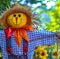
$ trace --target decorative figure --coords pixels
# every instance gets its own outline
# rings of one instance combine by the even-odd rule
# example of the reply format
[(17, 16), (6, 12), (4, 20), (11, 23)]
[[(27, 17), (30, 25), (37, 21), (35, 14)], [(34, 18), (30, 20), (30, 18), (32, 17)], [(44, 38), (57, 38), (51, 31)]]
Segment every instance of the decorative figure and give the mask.
[[(51, 32), (50, 32), (42, 30), (34, 30), (34, 28), (32, 26), (32, 11), (27, 7), (26, 9), (26, 6), (21, 6), (17, 4), (14, 4), (10, 7), (12, 8), (7, 9), (3, 14), (1, 20), (2, 18), (2, 24), (4, 27), (4, 31), (1, 31), (0, 34), (1, 40), (0, 41), (3, 41), (0, 43), (2, 43), (4, 44), (3, 45), (1, 44), (2, 49), (2, 51), (6, 51), (1, 53), (3, 53), (3, 59), (32, 59), (34, 50), (35, 48), (36, 47), (40, 45), (51, 45), (55, 43), (56, 39), (56, 35), (55, 34), (57, 33)], [(7, 43), (3, 43), (5, 42)]]

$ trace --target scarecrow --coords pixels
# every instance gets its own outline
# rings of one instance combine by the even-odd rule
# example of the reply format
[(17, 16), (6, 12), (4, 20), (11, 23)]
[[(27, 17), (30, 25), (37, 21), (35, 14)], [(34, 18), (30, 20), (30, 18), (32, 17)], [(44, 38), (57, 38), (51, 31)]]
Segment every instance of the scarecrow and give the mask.
[[(2, 35), (1, 37), (2, 33), (0, 36), (2, 40), (3, 39), (3, 40), (3, 42), (5, 46), (3, 46), (7, 48), (3, 49), (5, 48), (2, 49), (7, 51), (4, 51), (8, 54), (6, 55), (4, 52), (3, 55), (3, 59), (32, 59), (33, 55), (32, 51), (33, 53), (35, 48), (36, 47), (40, 45), (49, 45), (54, 44), (56, 40), (55, 41), (56, 37), (56, 33), (52, 32), (44, 31), (34, 30), (34, 28), (32, 26), (32, 12), (29, 8), (25, 6), (21, 6), (17, 4), (13, 4), (11, 7), (4, 12), (1, 18), (2, 20), (2, 24), (4, 28), (4, 30), (3, 32), (2, 30), (3, 35), (6, 35), (2, 38)], [(7, 43), (4, 43), (5, 41)], [(4, 40), (3, 38), (5, 38)], [(6, 57), (7, 56), (9, 57)]]

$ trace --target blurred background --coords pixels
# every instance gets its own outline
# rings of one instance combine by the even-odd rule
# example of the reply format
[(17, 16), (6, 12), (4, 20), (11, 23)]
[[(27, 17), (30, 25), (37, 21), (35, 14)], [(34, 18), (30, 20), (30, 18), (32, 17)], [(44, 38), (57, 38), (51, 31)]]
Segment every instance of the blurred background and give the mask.
[[(16, 2), (19, 3), (20, 5), (28, 5), (32, 9), (32, 13), (33, 13), (33, 19), (35, 19), (33, 20), (33, 25), (35, 28), (39, 30), (49, 30), (49, 31), (53, 31), (53, 32), (60, 32), (60, 0), (0, 0), (0, 17), (5, 10), (8, 9), (10, 6)], [(1, 26), (1, 24), (0, 24), (0, 29), (3, 29), (3, 27)], [(1, 19), (0, 20), (1, 20)], [(1, 22), (1, 21), (0, 21)], [(53, 28), (54, 27), (54, 28)]]

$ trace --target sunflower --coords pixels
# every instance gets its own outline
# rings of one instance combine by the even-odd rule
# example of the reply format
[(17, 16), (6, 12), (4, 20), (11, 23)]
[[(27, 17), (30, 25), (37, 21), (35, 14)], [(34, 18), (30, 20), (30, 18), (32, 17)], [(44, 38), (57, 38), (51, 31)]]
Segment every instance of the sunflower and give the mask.
[(37, 52), (44, 49), (43, 46), (40, 46), (36, 47), (34, 51)]
[(38, 52), (38, 47), (36, 47), (34, 51), (34, 52)]
[(52, 46), (51, 45), (47, 45), (46, 48), (52, 48)]
[(38, 54), (34, 54), (34, 57), (37, 58), (38, 56)]
[(38, 46), (38, 50), (43, 50), (45, 48), (42, 46)]
[(41, 50), (39, 56), (41, 59), (47, 59), (45, 58), (49, 55), (47, 55), (47, 50)]
[(55, 50), (52, 54), (53, 58), (58, 58), (58, 52), (56, 51)]

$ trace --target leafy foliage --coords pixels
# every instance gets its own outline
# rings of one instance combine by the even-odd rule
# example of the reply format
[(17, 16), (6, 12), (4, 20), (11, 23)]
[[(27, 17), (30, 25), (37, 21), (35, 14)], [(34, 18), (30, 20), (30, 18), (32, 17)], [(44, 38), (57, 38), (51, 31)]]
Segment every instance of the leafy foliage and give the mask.
[(47, 30), (55, 32), (60, 32), (60, 2), (56, 2), (56, 7), (54, 11), (48, 11), (49, 14), (51, 18), (51, 20), (50, 24), (46, 24), (47, 28), (45, 29), (49, 29)]

